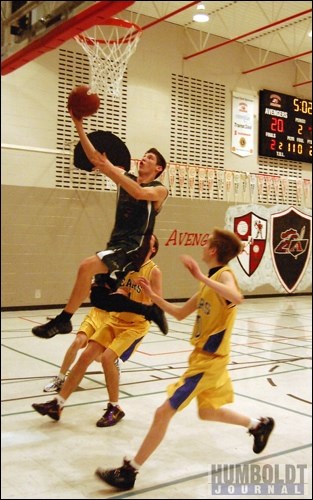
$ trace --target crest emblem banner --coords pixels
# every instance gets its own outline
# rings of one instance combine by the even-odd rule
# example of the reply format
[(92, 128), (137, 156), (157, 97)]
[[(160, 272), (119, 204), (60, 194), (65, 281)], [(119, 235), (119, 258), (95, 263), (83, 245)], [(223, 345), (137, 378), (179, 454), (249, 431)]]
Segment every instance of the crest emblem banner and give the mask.
[(244, 243), (244, 250), (237, 258), (242, 268), (247, 275), (250, 276), (256, 271), (263, 257), (266, 245), (267, 231), (267, 227), (268, 223), (267, 220), (250, 211), (249, 213), (234, 218), (234, 231)]
[(312, 217), (300, 211), (293, 207), (286, 209), (288, 210), (271, 215), (271, 250), (274, 268), (280, 281), (286, 290), (291, 293), (296, 289), (303, 276), (308, 263), (311, 250)]

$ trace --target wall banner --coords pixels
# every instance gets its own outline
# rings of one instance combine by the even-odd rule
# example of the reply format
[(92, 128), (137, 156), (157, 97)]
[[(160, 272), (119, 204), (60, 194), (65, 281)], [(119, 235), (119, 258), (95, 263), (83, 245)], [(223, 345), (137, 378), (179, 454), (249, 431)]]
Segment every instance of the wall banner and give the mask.
[(267, 230), (267, 220), (255, 213), (250, 211), (245, 213), (238, 217), (234, 217), (234, 231), (244, 243), (244, 250), (237, 258), (242, 268), (247, 275), (250, 276), (256, 271), (260, 264), (266, 248)]
[(271, 286), (275, 292), (283, 294), (290, 293), (300, 293), (312, 288), (312, 210), (301, 206), (301, 211), (295, 207), (284, 205), (275, 205), (268, 207), (258, 204), (247, 204), (239, 205), (228, 206), (225, 216), (225, 228), (234, 232), (238, 235), (244, 244), (244, 250), (237, 258), (232, 260), (230, 264), (236, 274), (240, 287), (245, 293), (257, 290), (264, 286)]
[(254, 100), (253, 96), (249, 95), (244, 96), (242, 93), (234, 92), (232, 94), (232, 145), (231, 150), (233, 153), (243, 157), (249, 156), (253, 154), (254, 134)]
[(305, 272), (311, 255), (312, 216), (304, 213), (294, 207), (290, 207), (285, 210), (271, 215), (271, 252), (275, 270), (281, 282), (286, 290), (290, 293), (295, 291)]

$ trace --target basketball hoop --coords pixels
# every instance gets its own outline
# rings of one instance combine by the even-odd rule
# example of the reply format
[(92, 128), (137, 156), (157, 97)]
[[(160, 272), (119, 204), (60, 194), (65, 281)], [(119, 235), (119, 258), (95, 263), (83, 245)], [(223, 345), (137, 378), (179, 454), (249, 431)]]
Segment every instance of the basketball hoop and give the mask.
[(121, 93), (123, 77), (126, 69), (128, 61), (136, 49), (142, 32), (141, 28), (134, 23), (116, 18), (110, 18), (101, 26), (94, 26), (94, 38), (84, 33), (78, 35), (74, 37), (77, 42), (84, 50), (88, 57), (90, 68), (90, 93), (98, 93), (102, 91), (107, 94), (111, 94), (115, 98), (119, 98)]

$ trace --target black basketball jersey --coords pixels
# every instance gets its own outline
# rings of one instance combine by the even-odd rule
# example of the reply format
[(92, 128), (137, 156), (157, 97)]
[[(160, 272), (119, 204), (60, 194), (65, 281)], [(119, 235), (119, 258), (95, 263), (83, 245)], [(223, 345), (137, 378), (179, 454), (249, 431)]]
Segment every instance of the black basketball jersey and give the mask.
[[(154, 208), (154, 203), (146, 200), (137, 200), (130, 195), (120, 186), (118, 186), (117, 197), (118, 195), (115, 219), (115, 223), (107, 247), (108, 249), (121, 247), (128, 251), (142, 246), (144, 237), (152, 234), (154, 229), (156, 216), (158, 213)], [(155, 180), (149, 183), (139, 185), (143, 187), (162, 185), (160, 181)], [(130, 173), (123, 174), (136, 181), (137, 177)]]

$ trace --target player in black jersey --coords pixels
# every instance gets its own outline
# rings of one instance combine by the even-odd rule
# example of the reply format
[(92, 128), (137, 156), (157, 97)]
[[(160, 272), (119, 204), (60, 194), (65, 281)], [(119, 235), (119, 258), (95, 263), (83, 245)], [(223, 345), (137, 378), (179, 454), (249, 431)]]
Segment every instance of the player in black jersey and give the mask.
[[(89, 294), (91, 283), (94, 275), (100, 275), (104, 293), (109, 294), (111, 309), (106, 310), (127, 311), (132, 311), (132, 302), (125, 299), (122, 307), (120, 303), (115, 307), (112, 303), (112, 294), (118, 287), (124, 276), (131, 270), (138, 271), (144, 261), (149, 248), (150, 239), (154, 229), (155, 219), (162, 207), (168, 195), (168, 190), (160, 181), (156, 180), (162, 173), (166, 167), (166, 161), (156, 148), (151, 148), (145, 153), (139, 163), (138, 170), (138, 176), (126, 172), (117, 165), (113, 165), (104, 153), (97, 151), (88, 137), (83, 127), (83, 119), (78, 119), (71, 114), (79, 136), (82, 147), (88, 159), (94, 166), (94, 170), (100, 171), (116, 183), (118, 190), (116, 213), (114, 226), (106, 249), (100, 250), (94, 255), (83, 260), (79, 267), (76, 280), (68, 302), (61, 313), (46, 324), (37, 326), (32, 329), (33, 334), (42, 338), (51, 338), (57, 334), (66, 334), (72, 331), (71, 318)], [(165, 317), (162, 311), (154, 306), (148, 319), (156, 322), (163, 333), (167, 333), (167, 325)]]

